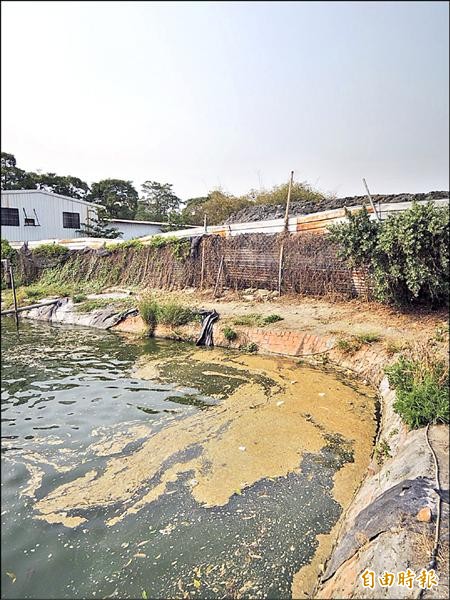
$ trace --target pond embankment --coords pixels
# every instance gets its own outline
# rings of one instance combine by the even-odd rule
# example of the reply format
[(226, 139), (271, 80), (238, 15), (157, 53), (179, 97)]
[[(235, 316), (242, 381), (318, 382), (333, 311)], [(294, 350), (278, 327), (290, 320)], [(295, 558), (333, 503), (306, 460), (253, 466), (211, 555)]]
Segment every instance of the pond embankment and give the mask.
[[(288, 356), (328, 367), (350, 371), (379, 390), (380, 418), (376, 449), (366, 475), (348, 508), (333, 531), (320, 545), (312, 562), (297, 573), (293, 580), (292, 592), (293, 598), (417, 598), (421, 589), (394, 584), (389, 586), (378, 586), (378, 577), (387, 572), (396, 574), (409, 569), (417, 574), (428, 568), (436, 526), (439, 498), (436, 492), (436, 472), (434, 460), (424, 429), (409, 431), (394, 411), (395, 393), (390, 388), (383, 371), (391, 358), (382, 346), (366, 344), (349, 353), (332, 332), (291, 330), (285, 327), (235, 327), (238, 338), (233, 341), (228, 340), (220, 321), (214, 332), (215, 345), (227, 347), (256, 348), (262, 353)], [(78, 312), (70, 300), (63, 300), (60, 305), (31, 310), (26, 314), (29, 318), (114, 329), (126, 333), (143, 334), (148, 328), (136, 312), (120, 313), (114, 308), (102, 309), (86, 314)], [(440, 552), (436, 569), (440, 579), (439, 586), (424, 592), (424, 597), (444, 598), (448, 596), (448, 563), (445, 557), (448, 546), (448, 504), (442, 503)], [(448, 426), (432, 426), (429, 431), (430, 444), (436, 453), (440, 472), (440, 487), (448, 490)], [(157, 325), (154, 336), (191, 341), (199, 337), (200, 323), (175, 327)], [(374, 588), (364, 587), (360, 576), (367, 569), (374, 572), (376, 578)]]

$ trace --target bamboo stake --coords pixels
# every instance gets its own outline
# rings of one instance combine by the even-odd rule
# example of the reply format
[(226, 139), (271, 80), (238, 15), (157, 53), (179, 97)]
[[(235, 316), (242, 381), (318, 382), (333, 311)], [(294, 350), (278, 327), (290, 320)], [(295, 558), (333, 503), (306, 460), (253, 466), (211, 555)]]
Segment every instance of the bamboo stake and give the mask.
[[(49, 306), (58, 303), (59, 300), (52, 300), (36, 304), (33, 304), (17, 308), (17, 313), (28, 311), (35, 308), (41, 308), (39, 307)], [(9, 309), (1, 312), (1, 316), (5, 316), (9, 315), (14, 314), (16, 313), (16, 309)]]
[(285, 219), (284, 228), (286, 232), (288, 231), (289, 221), (289, 213), (290, 203), (291, 193), (293, 181), (294, 171), (291, 171), (291, 174), (289, 184), (287, 200), (285, 215)]
[(204, 276), (205, 262), (205, 241), (206, 240), (202, 239), (201, 244), (202, 244), (201, 263), (201, 274), (200, 289), (203, 289)]
[(284, 246), (284, 242), (283, 242), (280, 249), (279, 263), (278, 280), (278, 290), (280, 297), (281, 295), (282, 273), (283, 264)]
[(224, 260), (223, 256), (222, 256), (218, 272), (215, 286), (214, 291), (214, 297), (216, 297), (216, 294), (218, 287), (221, 275), (223, 268), (223, 264)]
[(381, 219), (377, 212), (371, 195), (367, 184), (365, 178), (362, 179), (363, 183), (366, 189), (367, 195), (372, 208), (374, 212), (375, 216), (378, 221), (381, 221)]
[(14, 308), (15, 319), (17, 330), (19, 326), (18, 312), (17, 301), (15, 284), (14, 277), (13, 268), (11, 264), (10, 263), (9, 270), (10, 274), (11, 286), (13, 294)]

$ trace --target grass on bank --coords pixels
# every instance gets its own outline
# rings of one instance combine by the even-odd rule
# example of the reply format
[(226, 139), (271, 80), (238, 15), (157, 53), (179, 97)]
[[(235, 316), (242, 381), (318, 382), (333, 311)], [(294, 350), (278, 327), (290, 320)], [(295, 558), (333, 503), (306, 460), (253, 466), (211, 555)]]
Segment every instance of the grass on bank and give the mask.
[(162, 301), (158, 300), (152, 295), (142, 297), (138, 305), (139, 312), (142, 318), (149, 328), (151, 334), (159, 323), (175, 327), (185, 325), (198, 319), (197, 313), (190, 308), (176, 301)]
[(264, 317), (263, 315), (256, 313), (251, 313), (246, 315), (239, 315), (233, 318), (232, 321), (233, 325), (240, 326), (249, 326), (260, 327), (283, 320), (283, 317), (276, 314), (272, 314)]
[(395, 364), (385, 369), (390, 385), (396, 392), (396, 400), (394, 404), (394, 410), (398, 413), (409, 428), (414, 429), (436, 423), (449, 424), (449, 373), (448, 366), (445, 361), (437, 357), (424, 348), (419, 355), (417, 352), (408, 356), (402, 355)]

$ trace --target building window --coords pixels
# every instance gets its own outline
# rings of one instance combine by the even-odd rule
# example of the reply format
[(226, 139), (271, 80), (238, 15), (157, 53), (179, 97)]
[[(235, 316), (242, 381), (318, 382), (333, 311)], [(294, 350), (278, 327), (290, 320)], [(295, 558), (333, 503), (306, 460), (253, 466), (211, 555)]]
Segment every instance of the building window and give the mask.
[(19, 226), (19, 209), (11, 208), (1, 207), (1, 226)]
[(80, 228), (80, 213), (63, 212), (63, 228), (78, 229)]
[(33, 218), (25, 217), (25, 226), (36, 226), (35, 219)]

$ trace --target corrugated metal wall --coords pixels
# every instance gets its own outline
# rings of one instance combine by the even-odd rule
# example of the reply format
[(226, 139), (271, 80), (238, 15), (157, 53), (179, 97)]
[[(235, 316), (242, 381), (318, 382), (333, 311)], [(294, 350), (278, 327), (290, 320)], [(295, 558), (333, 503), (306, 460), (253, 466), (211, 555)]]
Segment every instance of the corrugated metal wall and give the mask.
[[(13, 226), (1, 225), (1, 237), (10, 241), (19, 242), (60, 238), (69, 239), (80, 236), (76, 232), (76, 228), (63, 228), (63, 212), (80, 213), (80, 223), (86, 223), (88, 219), (94, 217), (96, 212), (95, 206), (90, 205), (71, 198), (48, 193), (38, 190), (30, 191), (1, 191), (1, 207), (17, 208), (19, 212), (19, 226)], [(36, 226), (25, 225), (25, 216), (35, 219)]]
[(121, 239), (128, 240), (144, 236), (157, 234), (161, 232), (161, 226), (150, 224), (120, 222), (111, 221), (111, 226), (117, 229), (122, 232)]

